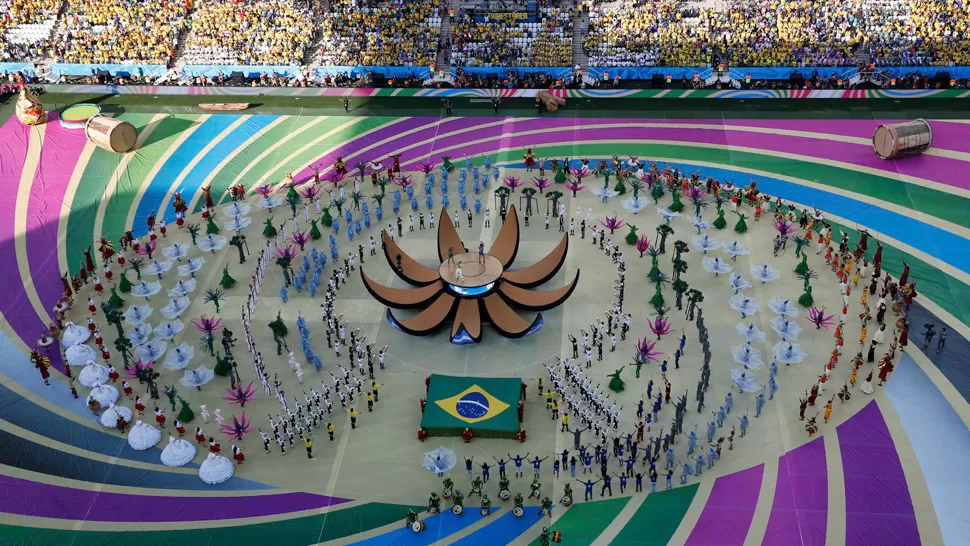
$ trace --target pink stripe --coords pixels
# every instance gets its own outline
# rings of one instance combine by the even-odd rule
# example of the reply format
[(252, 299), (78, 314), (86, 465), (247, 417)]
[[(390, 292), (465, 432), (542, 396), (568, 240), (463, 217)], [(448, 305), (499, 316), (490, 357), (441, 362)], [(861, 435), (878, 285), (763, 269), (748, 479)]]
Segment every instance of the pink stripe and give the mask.
[(57, 235), (63, 201), (75, 167), (85, 146), (86, 140), (83, 130), (64, 128), (57, 120), (56, 113), (50, 113), (46, 126), (46, 134), (37, 169), (29, 194), (26, 223), (27, 228), (26, 243), (27, 256), (31, 278), (37, 293), (45, 309), (51, 310), (63, 293), (57, 251)]
[(717, 478), (707, 502), (686, 543), (687, 546), (742, 545), (747, 535), (758, 501), (764, 468), (764, 464)]
[(826, 537), (828, 505), (827, 470), (823, 436), (789, 452), (780, 458), (774, 498), (766, 532), (761, 546), (824, 546)]

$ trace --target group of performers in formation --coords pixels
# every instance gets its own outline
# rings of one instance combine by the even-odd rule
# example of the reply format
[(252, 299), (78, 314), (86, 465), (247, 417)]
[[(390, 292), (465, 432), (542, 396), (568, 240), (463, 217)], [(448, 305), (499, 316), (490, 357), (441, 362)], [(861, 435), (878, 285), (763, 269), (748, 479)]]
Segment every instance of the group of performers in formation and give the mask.
[[(666, 374), (666, 360), (661, 370), (662, 390), (658, 387), (655, 402), (652, 377), (645, 392), (653, 411), (644, 411), (644, 401), (639, 402), (634, 432), (621, 433), (621, 409), (583, 371), (592, 367), (594, 350), (599, 362), (608, 340), (610, 351), (615, 351), (617, 339), (624, 340), (631, 327), (632, 315), (623, 313), (625, 266), (620, 248), (592, 219), (592, 209), (578, 211), (568, 222), (568, 233), (574, 236), (577, 226), (583, 239), (589, 228), (593, 242), (617, 265), (616, 300), (605, 313), (605, 321), (598, 318), (578, 335), (568, 334), (572, 347), (571, 355), (547, 366), (549, 389), (538, 379), (538, 390), (562, 433), (573, 434), (574, 447), (554, 456), (553, 475), (567, 470), (573, 478), (580, 464), (583, 474), (592, 473), (594, 463), (600, 466), (600, 479), (583, 481), (586, 500), (591, 498), (594, 484), (602, 482), (600, 495), (612, 494), (612, 480), (617, 478), (621, 494), (632, 477), (638, 492), (645, 476), (654, 491), (660, 475), (666, 472), (666, 487), (671, 488), (674, 469), (682, 466), (681, 484), (718, 460), (724, 437), (715, 442), (711, 428), (722, 426), (735, 403), (731, 392), (708, 427), (709, 453), (705, 462), (702, 454), (691, 459), (699, 440), (695, 429), (686, 434), (688, 457), (679, 462), (674, 452), (675, 436), (670, 432), (644, 439), (644, 432), (656, 424), (663, 405), (671, 403), (672, 386)], [(892, 372), (897, 349), (907, 347), (909, 326), (905, 312), (917, 294), (906, 264), (898, 281), (881, 272), (882, 246), (878, 247), (871, 264), (866, 257), (869, 234), (863, 230), (854, 251), (849, 249), (848, 234), (842, 233), (836, 249), (832, 243), (833, 231), (820, 212), (799, 211), (758, 191), (756, 181), (744, 188), (694, 174), (687, 177), (671, 166), (661, 170), (655, 163), (648, 166), (634, 157), (622, 162), (616, 155), (609, 163), (604, 161), (590, 171), (588, 159), (579, 160), (580, 168), (570, 169), (571, 160), (551, 161), (556, 182), (566, 182), (590, 174), (622, 181), (645, 180), (648, 185), (661, 184), (684, 191), (702, 187), (708, 194), (724, 196), (740, 218), (734, 231), (745, 231), (743, 207), (748, 204), (756, 221), (773, 208), (774, 219), (805, 230), (804, 235), (792, 237), (799, 249), (817, 243), (817, 255), (824, 255), (825, 263), (838, 278), (844, 304), (834, 334), (833, 352), (816, 381), (800, 400), (799, 416), (810, 436), (818, 431), (817, 415), (806, 417), (806, 409), (826, 396), (826, 388), (844, 350), (843, 327), (847, 324), (852, 291), (860, 293), (860, 348), (851, 362), (852, 371), (848, 381), (825, 404), (824, 422), (830, 420), (835, 397), (848, 402), (860, 375), (865, 376), (858, 388), (863, 393), (872, 394), (874, 373), (882, 385)], [(331, 441), (335, 435), (332, 420), (333, 398), (337, 398), (356, 429), (358, 414), (355, 404), (366, 400), (369, 412), (377, 401), (380, 385), (374, 380), (374, 353), (383, 369), (387, 346), (377, 352), (358, 329), (352, 330), (333, 309), (336, 294), (358, 264), (364, 262), (364, 246), (359, 244), (358, 256), (349, 252), (342, 265), (334, 255), (334, 268), (320, 309), (328, 343), (338, 362), (344, 347), (348, 358), (347, 366), (336, 365), (340, 373), (331, 372), (332, 387), (324, 381), (290, 406), (278, 377), (272, 381), (251, 334), (251, 320), (268, 256), (261, 251), (242, 317), (248, 349), (253, 356), (255, 372), (266, 394), (274, 392), (281, 405), (281, 413), (269, 416), (268, 427), (273, 436), (259, 430), (266, 453), (274, 442), (282, 453), (294, 446), (294, 437), (300, 437), (308, 455), (312, 458), (312, 430), (325, 426)], [(63, 330), (65, 315), (84, 286), (90, 284), (99, 297), (114, 283), (113, 263), (124, 268), (128, 251), (151, 257), (158, 237), (168, 236), (164, 221), (156, 223), (154, 212), (147, 220), (147, 241), (128, 231), (120, 239), (121, 252), (116, 252), (109, 241), (102, 239), (98, 248), (102, 264), (99, 272), (90, 247), (76, 276), (63, 275), (64, 296), (54, 309), (55, 319), (30, 356), (46, 383), (49, 378), (50, 359), (44, 353)], [(399, 156), (388, 169), (376, 161), (357, 167), (362, 178), (369, 167), (375, 185), (386, 171), (387, 180), (400, 175)], [(886, 343), (886, 312), (891, 309), (896, 316), (888, 350), (875, 367), (864, 371), (866, 364), (874, 364), (876, 347)], [(272, 255), (285, 248), (286, 223), (269, 238), (268, 249)], [(179, 194), (173, 196), (177, 228), (184, 228), (188, 205)], [(509, 455), (508, 460), (495, 458), (502, 480), (506, 480), (505, 465), (512, 461), (519, 476), (526, 457)], [(543, 177), (546, 163), (529, 148), (524, 158), (527, 171), (538, 170)], [(537, 456), (531, 461), (535, 475), (530, 496), (541, 496), (540, 465), (545, 459)], [(210, 221), (215, 206), (209, 188), (203, 188), (203, 218)], [(221, 445), (197, 426), (196, 440), (209, 444), (209, 452), (220, 453)], [(93, 298), (89, 298), (88, 330), (100, 340)], [(775, 255), (788, 244), (794, 230), (780, 232), (774, 243)], [(290, 350), (288, 364), (302, 385), (304, 369)], [(581, 442), (581, 434), (590, 430), (598, 444), (591, 450)], [(770, 399), (777, 390), (777, 363), (771, 363)], [(233, 203), (245, 199), (245, 188), (235, 187), (230, 191)], [(567, 230), (564, 204), (556, 212), (561, 232)], [(125, 381), (124, 393), (134, 397), (140, 414), (145, 406)], [(347, 174), (347, 165), (339, 157), (333, 169), (340, 176)], [(927, 324), (924, 347), (928, 347), (937, 332)], [(937, 334), (937, 351), (945, 348), (946, 328)], [(686, 345), (686, 333), (681, 339), (675, 362), (677, 367)], [(622, 465), (619, 472), (609, 473), (609, 458), (614, 458)], [(246, 458), (235, 444), (231, 449), (238, 464)], [(764, 404), (764, 394), (759, 392), (755, 401), (758, 416)], [(111, 356), (105, 343), (97, 343), (106, 363)], [(748, 427), (747, 414), (739, 418), (742, 437)], [(483, 481), (488, 481), (489, 465), (480, 463)], [(156, 422), (164, 427), (164, 411), (156, 409)], [(175, 427), (180, 437), (184, 432), (184, 423), (176, 421)], [(877, 297), (874, 316), (867, 297)], [(376, 255), (374, 237), (370, 237), (370, 255)], [(868, 336), (871, 319), (879, 326)], [(276, 337), (278, 354), (286, 344)], [(570, 428), (570, 416), (583, 426)], [(733, 427), (727, 443), (732, 447), (735, 436)], [(298, 217), (294, 213), (292, 231), (296, 233)], [(398, 218), (398, 235), (403, 234), (402, 219)], [(414, 230), (413, 216), (409, 216), (409, 230)], [(717, 220), (723, 222), (723, 211), (719, 209)], [(77, 397), (68, 365), (67, 374)], [(310, 222), (309, 209), (305, 206), (306, 221)], [(394, 236), (393, 224), (388, 226), (389, 235)], [(207, 422), (208, 413), (203, 406), (203, 418)], [(313, 183), (321, 183), (317, 171)], [(359, 193), (359, 182), (355, 180), (355, 193)], [(646, 469), (634, 466), (638, 459)], [(580, 358), (581, 343), (583, 363), (574, 362)], [(618, 373), (611, 377), (620, 382)]]

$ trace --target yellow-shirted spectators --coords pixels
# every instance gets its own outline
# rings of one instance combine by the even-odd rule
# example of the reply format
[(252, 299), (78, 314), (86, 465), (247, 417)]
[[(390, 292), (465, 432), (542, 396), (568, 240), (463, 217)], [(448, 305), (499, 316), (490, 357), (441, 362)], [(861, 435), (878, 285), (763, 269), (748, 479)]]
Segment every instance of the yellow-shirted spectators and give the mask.
[(278, 0), (237, 2), (213, 0), (207, 0), (197, 4), (196, 10), (191, 19), (191, 29), (186, 42), (186, 61), (191, 64), (297, 65), (302, 64), (304, 55), (312, 42), (313, 32), (312, 14), (286, 0)]
[(401, 7), (381, 6), (373, 8), (354, 8), (347, 2), (331, 1), (330, 12), (325, 18), (322, 31), (323, 35), (318, 60), (321, 64), (329, 66), (430, 66), (435, 62), (440, 34), (440, 18), (437, 0), (427, 2), (406, 2)]

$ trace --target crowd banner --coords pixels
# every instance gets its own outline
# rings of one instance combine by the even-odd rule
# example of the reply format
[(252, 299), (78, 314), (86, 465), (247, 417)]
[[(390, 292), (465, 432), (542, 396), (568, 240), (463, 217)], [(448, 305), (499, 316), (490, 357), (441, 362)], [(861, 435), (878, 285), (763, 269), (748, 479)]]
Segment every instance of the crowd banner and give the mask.
[(231, 76), (233, 72), (241, 72), (246, 78), (258, 78), (263, 74), (270, 75), (275, 74), (280, 77), (295, 78), (302, 74), (299, 66), (275, 65), (186, 65), (182, 67), (182, 74), (191, 77), (197, 77), (202, 76), (211, 78), (219, 75), (220, 73), (227, 78)]
[(431, 71), (429, 67), (407, 66), (321, 66), (316, 69), (317, 76), (322, 77), (326, 75), (342, 75), (349, 74), (351, 77), (356, 78), (369, 72), (374, 76), (382, 76), (389, 79), (393, 77), (400, 78), (405, 78), (409, 75), (419, 79), (427, 79), (431, 77)]
[[(730, 78), (737, 80), (744, 80), (749, 74), (752, 80), (788, 80), (795, 72), (807, 79), (817, 73), (820, 77), (827, 78), (833, 77), (847, 80), (858, 73), (858, 69), (854, 67), (809, 67), (736, 67), (730, 69)], [(879, 73), (886, 74), (890, 77), (897, 78), (917, 72), (934, 77), (937, 72), (948, 72), (951, 78), (964, 79), (970, 77), (970, 67), (964, 66), (957, 67), (935, 66), (889, 67), (881, 67), (877, 66), (874, 70)]]
[(11, 74), (20, 73), (28, 75), (32, 75), (35, 74), (35, 67), (33, 63), (2, 62), (0, 65), (0, 74)]
[[(566, 79), (570, 77), (572, 70), (568, 67), (493, 67), (470, 66), (466, 67), (459, 67), (467, 74), (473, 74), (485, 77), (492, 75), (505, 79), (513, 71), (521, 75), (538, 73), (541, 74), (552, 74), (554, 78)], [(457, 71), (457, 67), (451, 67), (451, 74), (456, 77)]]
[(62, 63), (53, 63), (48, 66), (54, 76), (93, 76), (104, 70), (112, 76), (129, 77), (135, 76), (144, 77), (160, 77), (166, 75), (168, 68), (164, 65), (138, 64), (84, 64)]
[(695, 74), (702, 80), (709, 78), (713, 72), (710, 67), (590, 67), (588, 71), (589, 75), (597, 79), (604, 79), (604, 73), (611, 81), (618, 75), (621, 80), (651, 80), (655, 74), (663, 78), (670, 76), (672, 80), (680, 80), (686, 77), (688, 80), (692, 80)]

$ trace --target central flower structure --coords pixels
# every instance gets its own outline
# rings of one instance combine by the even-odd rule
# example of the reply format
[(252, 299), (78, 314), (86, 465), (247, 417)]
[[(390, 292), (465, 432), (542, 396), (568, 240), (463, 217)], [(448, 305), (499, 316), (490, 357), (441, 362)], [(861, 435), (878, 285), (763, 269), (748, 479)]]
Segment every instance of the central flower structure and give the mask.
[[(503, 337), (517, 338), (529, 335), (541, 328), (543, 324), (541, 312), (559, 306), (571, 295), (579, 279), (579, 270), (570, 283), (558, 289), (547, 291), (532, 290), (555, 276), (564, 263), (568, 246), (568, 238), (565, 234), (553, 251), (531, 266), (515, 270), (509, 270), (518, 252), (520, 235), (516, 209), (511, 206), (507, 218), (491, 248), (480, 255), (476, 249), (470, 251), (463, 243), (445, 209), (441, 210), (437, 239), (439, 263), (437, 268), (428, 267), (407, 255), (385, 232), (382, 236), (385, 257), (398, 276), (415, 288), (393, 288), (376, 283), (361, 270), (364, 286), (379, 301), (392, 309), (423, 309), (417, 315), (399, 321), (388, 308), (386, 318), (391, 325), (411, 335), (429, 335), (450, 319), (453, 323), (450, 340), (458, 344), (481, 342), (483, 322), (487, 322)], [(519, 315), (517, 309), (539, 312), (532, 322)]]

